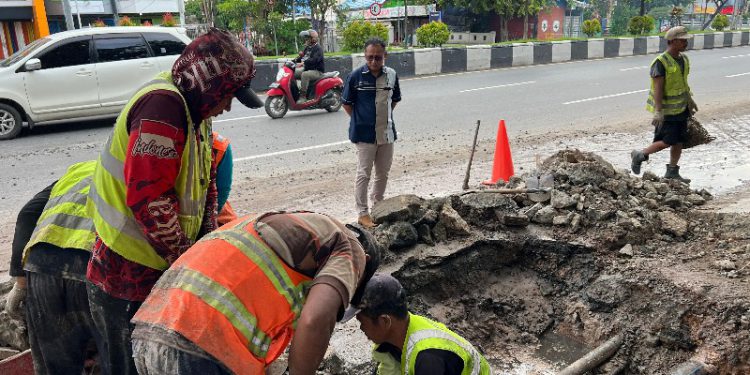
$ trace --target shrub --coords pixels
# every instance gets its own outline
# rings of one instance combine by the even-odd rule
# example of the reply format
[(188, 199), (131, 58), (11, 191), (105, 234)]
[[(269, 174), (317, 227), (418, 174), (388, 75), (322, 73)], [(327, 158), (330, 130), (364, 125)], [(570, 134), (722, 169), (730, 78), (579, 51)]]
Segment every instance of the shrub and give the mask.
[(343, 32), (343, 37), (344, 49), (348, 51), (354, 51), (358, 52), (363, 50), (366, 41), (374, 36), (386, 41), (388, 40), (388, 31), (387, 27), (380, 23), (373, 23), (357, 20), (346, 26)]
[(583, 24), (583, 32), (589, 37), (591, 37), (598, 33), (602, 31), (601, 26), (601, 25), (598, 19), (591, 19), (589, 20), (585, 20)]
[(636, 16), (631, 18), (628, 24), (628, 31), (630, 34), (637, 35), (647, 34), (651, 32), (655, 26), (655, 21), (653, 17), (646, 15), (648, 16)]
[(176, 20), (175, 20), (173, 15), (168, 12), (163, 15), (162, 20), (161, 26), (168, 27), (175, 27), (177, 24)]
[(723, 14), (718, 14), (714, 19), (711, 24), (712, 28), (718, 31), (722, 31), (725, 28), (729, 26), (729, 21), (727, 16)]
[(90, 25), (93, 27), (106, 27), (107, 25), (101, 19), (97, 19)]
[(136, 26), (136, 23), (133, 21), (127, 16), (122, 16), (118, 21), (117, 25), (120, 26)]
[(446, 24), (438, 21), (439, 22), (430, 22), (419, 27), (416, 32), (418, 43), (423, 46), (430, 47), (442, 46), (444, 44), (449, 40), (450, 33)]

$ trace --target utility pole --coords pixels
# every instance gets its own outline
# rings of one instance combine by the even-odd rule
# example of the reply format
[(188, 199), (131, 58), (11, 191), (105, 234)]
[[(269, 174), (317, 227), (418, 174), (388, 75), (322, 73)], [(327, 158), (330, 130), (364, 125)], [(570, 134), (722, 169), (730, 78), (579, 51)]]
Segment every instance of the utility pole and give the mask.
[(80, 11), (78, 5), (78, 0), (75, 0), (76, 11), (77, 15), (78, 24), (78, 28), (82, 28), (83, 26), (81, 20)]
[(62, 0), (62, 2), (66, 26), (66, 30), (74, 30), (75, 28), (72, 16), (71, 8), (69, 0)]
[(408, 36), (408, 11), (407, 0), (404, 0), (404, 47), (408, 47), (408, 45), (407, 41), (409, 41)]
[[(296, 3), (295, 0), (292, 0), (292, 16), (293, 26), (296, 34)], [(297, 42), (298, 36), (296, 35), (294, 37), (295, 51), (299, 53), (298, 40)]]
[(185, 23), (185, 5), (184, 0), (178, 0), (178, 8), (180, 24), (181, 27), (184, 27)]

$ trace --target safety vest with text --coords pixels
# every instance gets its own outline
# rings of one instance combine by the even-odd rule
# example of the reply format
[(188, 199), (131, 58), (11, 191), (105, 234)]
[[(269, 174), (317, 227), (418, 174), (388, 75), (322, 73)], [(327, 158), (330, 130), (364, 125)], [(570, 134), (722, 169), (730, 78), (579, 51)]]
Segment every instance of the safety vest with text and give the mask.
[[(686, 55), (682, 55), (684, 66), (684, 71), (680, 66), (678, 62), (667, 52), (658, 55), (651, 65), (652, 67), (657, 61), (661, 62), (665, 69), (665, 83), (664, 92), (662, 100), (662, 113), (665, 115), (678, 115), (685, 111), (687, 107), (690, 94), (690, 90), (687, 82), (687, 78), (689, 73), (689, 61)], [(652, 80), (646, 108), (651, 113), (655, 112), (654, 89), (653, 78)]]
[(169, 266), (166, 260), (161, 257), (149, 243), (136, 221), (133, 213), (126, 202), (126, 185), (124, 179), (124, 163), (128, 149), (129, 138), (128, 129), (128, 114), (135, 103), (143, 96), (155, 90), (167, 90), (177, 93), (183, 101), (187, 118), (187, 131), (186, 144), (181, 157), (181, 166), (175, 184), (180, 210), (178, 218), (181, 229), (191, 241), (195, 241), (199, 233), (205, 209), (205, 202), (210, 176), (212, 154), (210, 136), (211, 122), (206, 119), (196, 130), (184, 97), (173, 83), (171, 73), (163, 72), (139, 90), (130, 100), (117, 118), (114, 131), (100, 155), (89, 194), (88, 209), (93, 219), (97, 234), (110, 249), (130, 261), (158, 270), (164, 270)]
[(178, 333), (208, 353), (236, 374), (263, 374), (267, 366), (282, 354), (291, 340), (304, 303), (311, 278), (291, 268), (261, 239), (256, 230), (254, 217), (244, 217), (205, 236), (180, 257), (161, 277), (132, 320), (134, 324), (156, 326)]
[(48, 243), (64, 249), (77, 249), (91, 252), (95, 239), (95, 235), (93, 223), (86, 209), (86, 202), (89, 188), (96, 165), (96, 160), (72, 164), (63, 176), (56, 182), (51, 191), (50, 196), (31, 236), (24, 249), (23, 257), (24, 263), (31, 248), (38, 243)]
[(401, 356), (401, 373), (406, 375), (415, 374), (416, 358), (421, 351), (429, 349), (437, 349), (449, 351), (460, 357), (464, 363), (463, 375), (490, 375), (491, 371), (489, 364), (476, 348), (463, 338), (440, 323), (421, 316), (409, 313), (410, 320)]

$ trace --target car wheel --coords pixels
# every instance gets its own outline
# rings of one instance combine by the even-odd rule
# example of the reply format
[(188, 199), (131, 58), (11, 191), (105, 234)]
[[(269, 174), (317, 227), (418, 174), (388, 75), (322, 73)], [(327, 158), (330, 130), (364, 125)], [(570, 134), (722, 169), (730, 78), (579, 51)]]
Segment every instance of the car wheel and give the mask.
[(22, 124), (23, 120), (21, 114), (13, 107), (7, 104), (0, 103), (0, 140), (5, 140), (14, 138), (18, 136), (22, 129)]
[(329, 112), (335, 112), (339, 111), (342, 106), (342, 99), (341, 92), (338, 90), (332, 90), (332, 99), (334, 100), (334, 104), (325, 107), (325, 109)]
[(283, 96), (271, 96), (266, 98), (265, 105), (265, 111), (271, 118), (276, 119), (284, 117), (284, 116), (288, 110), (288, 106), (287, 102)]

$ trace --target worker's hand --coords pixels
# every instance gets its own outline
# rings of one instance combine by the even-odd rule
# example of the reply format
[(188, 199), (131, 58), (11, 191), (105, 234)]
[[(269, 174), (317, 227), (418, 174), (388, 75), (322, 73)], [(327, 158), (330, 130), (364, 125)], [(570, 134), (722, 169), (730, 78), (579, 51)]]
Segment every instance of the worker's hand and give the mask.
[(688, 100), (688, 109), (691, 115), (693, 115), (698, 111), (698, 107), (692, 97), (689, 97)]
[(662, 112), (663, 111), (655, 111), (653, 115), (652, 124), (654, 126), (658, 129), (659, 128), (663, 125), (664, 121), (664, 116)]
[(297, 66), (297, 68), (302, 68), (304, 67), (304, 63), (298, 63)]
[[(7, 296), (5, 310), (10, 317), (17, 320), (24, 320), (25, 318), (24, 308), (22, 306), (26, 297), (26, 291), (25, 278), (21, 278), (19, 277), (11, 290)], [(22, 279), (22, 281), (18, 280)]]

